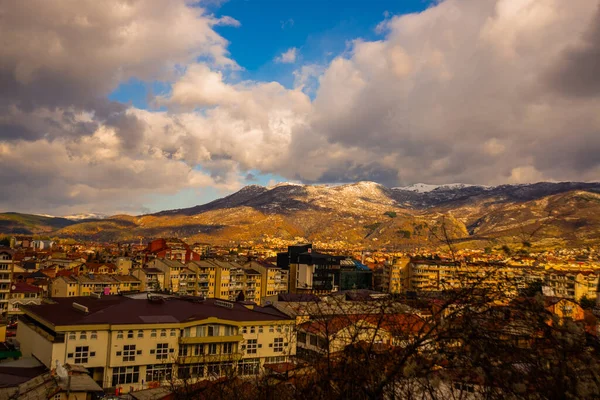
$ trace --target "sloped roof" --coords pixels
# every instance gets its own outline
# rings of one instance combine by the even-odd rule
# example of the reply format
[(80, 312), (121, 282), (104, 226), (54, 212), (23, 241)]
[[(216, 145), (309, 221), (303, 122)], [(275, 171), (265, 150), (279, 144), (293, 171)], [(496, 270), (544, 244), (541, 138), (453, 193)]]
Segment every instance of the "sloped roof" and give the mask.
[[(21, 307), (22, 309), (37, 315), (55, 325), (114, 324), (141, 324), (150, 323), (160, 317), (169, 317), (169, 322), (182, 322), (206, 319), (212, 317), (234, 321), (255, 321), (290, 320), (285, 314), (270, 306), (262, 307), (256, 306), (251, 310), (238, 303), (228, 302), (232, 308), (228, 308), (218, 305), (224, 300), (207, 299), (201, 303), (194, 302), (174, 297), (167, 298), (163, 301), (150, 301), (146, 299), (134, 299), (122, 296), (103, 296), (99, 299), (86, 297), (55, 298), (53, 304), (30, 305)], [(72, 307), (73, 302), (88, 307), (89, 313), (85, 314)]]

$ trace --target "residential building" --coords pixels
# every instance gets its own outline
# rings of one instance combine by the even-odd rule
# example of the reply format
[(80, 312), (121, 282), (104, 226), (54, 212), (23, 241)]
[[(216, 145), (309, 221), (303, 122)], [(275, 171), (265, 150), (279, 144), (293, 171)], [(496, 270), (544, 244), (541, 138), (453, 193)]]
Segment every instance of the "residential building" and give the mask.
[(0, 247), (0, 316), (6, 314), (10, 297), (10, 290), (12, 281), (13, 267), (13, 259), (14, 251), (8, 248), (4, 247)]
[[(244, 280), (245, 284), (245, 301), (251, 301), (257, 304), (261, 304), (262, 284), (262, 274), (258, 271), (251, 269), (246, 268), (243, 270), (245, 276)], [(287, 291), (287, 284), (286, 289)]]
[(42, 300), (43, 289), (39, 287), (22, 282), (16, 282), (11, 285), (10, 294), (10, 298), (8, 303), (7, 314), (12, 315), (22, 314), (20, 307), (24, 305), (29, 305), (40, 304)]
[(264, 304), (267, 298), (281, 294), (288, 292), (289, 279), (289, 275), (288, 271), (268, 262), (264, 261), (253, 260), (245, 264), (244, 267), (248, 270), (253, 270), (261, 273), (260, 294), (261, 304)]
[(165, 289), (165, 272), (159, 269), (155, 268), (135, 268), (131, 270), (131, 275), (137, 278), (141, 283), (140, 290), (149, 292), (158, 291)]
[(18, 325), (17, 336), (23, 355), (35, 357), (48, 367), (58, 362), (81, 365), (90, 371), (91, 377), (103, 387), (128, 391), (172, 382), (175, 377), (193, 380), (220, 376), (232, 371), (242, 375), (255, 375), (260, 373), (265, 363), (286, 362), (296, 351), (294, 320), (271, 306), (261, 307), (253, 304), (213, 299), (152, 296), (145, 299), (116, 296), (64, 298), (55, 299), (54, 303), (21, 307), (24, 313)]
[(389, 293), (403, 293), (407, 291), (409, 287), (409, 270), (410, 257), (403, 257), (401, 258), (394, 258), (391, 262), (383, 264), (382, 290)]
[[(172, 291), (173, 293), (177, 293), (180, 291), (181, 275), (186, 267), (181, 261), (161, 258), (156, 258), (147, 263), (145, 267), (158, 269), (164, 273), (164, 289)], [(187, 282), (181, 286), (183, 286), (182, 291), (186, 291)], [(185, 274), (187, 278), (187, 270)]]
[(52, 280), (51, 287), (51, 297), (54, 298), (84, 296), (89, 296), (93, 294), (102, 295), (109, 295), (130, 292), (137, 292), (141, 291), (142, 285), (141, 281), (134, 276), (124, 275), (70, 275), (66, 276), (59, 276)]
[[(217, 271), (216, 273), (217, 266), (207, 260), (198, 260), (196, 261), (192, 261), (186, 264), (187, 268), (197, 273), (198, 293), (206, 298), (212, 298), (216, 297), (216, 290), (217, 286), (216, 277)], [(220, 290), (220, 283), (219, 285), (219, 292)]]

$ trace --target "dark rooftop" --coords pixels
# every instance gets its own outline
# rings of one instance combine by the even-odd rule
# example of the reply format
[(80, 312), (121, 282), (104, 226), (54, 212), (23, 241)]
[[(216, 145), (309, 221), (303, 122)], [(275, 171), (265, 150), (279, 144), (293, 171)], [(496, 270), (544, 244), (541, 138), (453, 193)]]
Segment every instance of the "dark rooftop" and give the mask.
[[(104, 296), (98, 299), (86, 296), (84, 297), (55, 298), (53, 304), (30, 305), (22, 306), (22, 309), (40, 317), (55, 325), (122, 324), (175, 323), (206, 319), (212, 317), (233, 321), (254, 321), (287, 320), (287, 316), (271, 306), (262, 307), (256, 306), (250, 310), (242, 304), (214, 299), (207, 299), (200, 303), (175, 297), (163, 298), (158, 300), (136, 299), (120, 296)], [(77, 303), (88, 308), (88, 314), (73, 308), (73, 303)], [(231, 304), (231, 308), (220, 305), (225, 303)]]

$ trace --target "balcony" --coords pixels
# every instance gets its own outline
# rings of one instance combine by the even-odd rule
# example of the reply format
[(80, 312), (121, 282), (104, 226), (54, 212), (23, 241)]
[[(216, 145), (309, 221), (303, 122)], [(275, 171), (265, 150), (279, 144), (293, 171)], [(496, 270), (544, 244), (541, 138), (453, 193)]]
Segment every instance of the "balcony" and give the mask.
[(243, 335), (232, 335), (230, 336), (211, 336), (189, 337), (179, 337), (179, 344), (190, 344), (211, 343), (236, 342), (243, 341)]
[(179, 364), (193, 364), (200, 363), (219, 362), (238, 361), (242, 358), (243, 354), (241, 353), (231, 353), (229, 354), (217, 354), (211, 355), (207, 354), (195, 356), (179, 356), (177, 359)]

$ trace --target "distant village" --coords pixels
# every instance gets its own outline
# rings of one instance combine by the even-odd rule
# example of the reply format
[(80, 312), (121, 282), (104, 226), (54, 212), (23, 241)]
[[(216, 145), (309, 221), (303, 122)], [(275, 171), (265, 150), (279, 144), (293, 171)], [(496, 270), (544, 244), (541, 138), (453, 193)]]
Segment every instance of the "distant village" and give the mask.
[[(17, 392), (35, 398), (41, 382), (57, 394), (74, 391), (63, 382), (52, 377), (61, 372), (77, 378), (82, 396), (98, 393), (130, 394), (134, 400), (136, 393), (166, 394), (163, 383), (176, 376), (196, 379), (225, 376), (232, 367), (245, 377), (266, 373), (280, 377), (328, 347), (328, 351), (342, 351), (345, 345), (329, 338), (331, 327), (310, 316), (311, 304), (320, 300), (329, 307), (318, 309), (334, 318), (341, 310), (370, 325), (372, 314), (365, 309), (372, 299), (395, 298), (405, 305), (401, 315), (414, 320), (413, 328), (401, 332), (384, 330), (381, 342), (393, 347), (410, 338), (414, 327), (427, 323), (432, 317), (421, 304), (433, 304), (448, 293), (476, 283), (479, 290), (502, 287), (508, 300), (538, 293), (550, 313), (584, 323), (586, 331), (597, 337), (599, 325), (596, 308), (600, 269), (600, 256), (594, 249), (557, 250), (538, 253), (479, 250), (397, 252), (389, 249), (375, 251), (319, 249), (308, 243), (276, 248), (235, 244), (229, 247), (165, 238), (136, 243), (83, 243), (72, 240), (36, 240), (29, 236), (11, 236), (0, 250), (0, 343), (0, 374), (12, 374), (11, 383), (0, 388), (0, 396)], [(347, 328), (343, 323), (334, 329), (335, 333)]]

